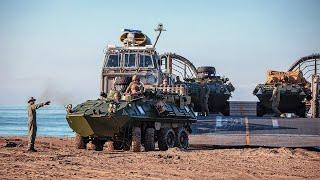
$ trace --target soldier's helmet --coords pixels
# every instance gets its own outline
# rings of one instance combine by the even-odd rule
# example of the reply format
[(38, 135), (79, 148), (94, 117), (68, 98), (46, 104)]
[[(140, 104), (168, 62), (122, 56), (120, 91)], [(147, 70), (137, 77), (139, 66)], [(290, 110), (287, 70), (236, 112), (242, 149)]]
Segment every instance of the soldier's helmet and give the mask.
[(138, 82), (140, 79), (137, 75), (133, 75), (132, 80), (133, 81), (137, 80)]
[(27, 102), (30, 103), (31, 102), (35, 102), (37, 100), (33, 97), (30, 97)]

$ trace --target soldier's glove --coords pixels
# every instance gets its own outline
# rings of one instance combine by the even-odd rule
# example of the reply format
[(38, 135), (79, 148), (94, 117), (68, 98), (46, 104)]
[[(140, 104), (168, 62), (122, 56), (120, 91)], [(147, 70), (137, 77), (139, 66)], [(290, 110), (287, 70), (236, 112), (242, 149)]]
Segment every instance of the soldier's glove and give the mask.
[(45, 102), (45, 105), (50, 105), (50, 103), (52, 102), (49, 101)]

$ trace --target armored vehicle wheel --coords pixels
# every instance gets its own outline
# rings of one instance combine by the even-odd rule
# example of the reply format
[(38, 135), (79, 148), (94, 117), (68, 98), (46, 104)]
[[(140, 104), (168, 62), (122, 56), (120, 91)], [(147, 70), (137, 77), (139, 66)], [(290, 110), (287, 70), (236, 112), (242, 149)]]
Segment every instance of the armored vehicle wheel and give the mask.
[(86, 145), (85, 138), (81, 136), (78, 134), (76, 134), (75, 140), (76, 148), (79, 149), (86, 149)]
[(132, 131), (132, 139), (131, 148), (133, 152), (140, 152), (141, 150), (141, 128), (139, 127), (134, 127)]
[(144, 143), (145, 151), (151, 151), (155, 150), (155, 140), (154, 135), (155, 137), (155, 132), (154, 128), (146, 128), (145, 135)]
[(169, 149), (167, 148), (171, 148), (174, 147), (175, 143), (175, 134), (173, 130), (168, 128), (162, 128), (160, 131), (158, 142), (158, 144), (159, 150), (164, 151)]
[(175, 143), (177, 147), (184, 149), (188, 149), (189, 145), (189, 141), (188, 132), (183, 128), (179, 128), (177, 132), (176, 139), (176, 143)]

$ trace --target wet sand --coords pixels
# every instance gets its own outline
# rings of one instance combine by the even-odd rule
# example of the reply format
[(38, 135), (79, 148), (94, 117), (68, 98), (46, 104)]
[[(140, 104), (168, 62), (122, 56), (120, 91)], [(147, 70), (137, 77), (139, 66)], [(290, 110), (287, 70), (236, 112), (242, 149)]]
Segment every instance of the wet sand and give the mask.
[[(37, 139), (36, 146), (38, 152), (34, 153), (25, 152), (27, 143), (25, 137), (0, 137), (0, 179), (110, 179), (199, 179), (306, 179), (320, 179), (320, 152), (312, 151), (299, 148), (294, 149), (288, 148), (261, 148), (221, 149), (212, 149), (200, 148), (184, 151), (177, 149), (173, 149), (163, 152), (159, 151), (138, 153), (117, 151), (114, 152), (77, 150), (74, 146), (72, 138), (50, 138), (42, 137)], [(4, 147), (5, 143), (5, 139), (16, 142), (18, 146), (14, 147)]]

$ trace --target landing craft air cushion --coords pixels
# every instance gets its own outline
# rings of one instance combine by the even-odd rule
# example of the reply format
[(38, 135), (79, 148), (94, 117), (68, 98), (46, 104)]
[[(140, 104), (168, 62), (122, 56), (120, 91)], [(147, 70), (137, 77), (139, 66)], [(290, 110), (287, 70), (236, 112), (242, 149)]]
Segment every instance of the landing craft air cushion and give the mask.
[[(159, 150), (166, 150), (173, 147), (188, 148), (188, 136), (191, 132), (191, 124), (196, 122), (196, 118), (191, 106), (191, 97), (186, 94), (186, 88), (182, 85), (163, 88), (158, 86), (163, 75), (159, 66), (159, 57), (147, 36), (136, 30), (127, 30), (120, 36), (120, 41), (124, 43), (122, 47), (108, 46), (106, 52), (104, 65), (102, 71), (102, 80), (101, 82), (102, 92), (108, 94), (107, 98), (95, 100), (89, 100), (68, 110), (67, 119), (69, 125), (77, 134), (76, 141), (78, 148), (92, 147), (96, 150), (102, 150), (104, 142), (112, 141), (115, 149), (129, 150), (130, 148), (134, 151), (139, 151), (142, 144), (147, 151), (155, 150), (155, 144), (157, 141)], [(132, 75), (138, 75), (144, 84), (145, 91), (139, 96), (131, 96), (124, 93)], [(113, 93), (116, 91), (123, 93), (122, 100), (116, 103), (113, 99)], [(162, 31), (160, 25), (158, 30)]]

